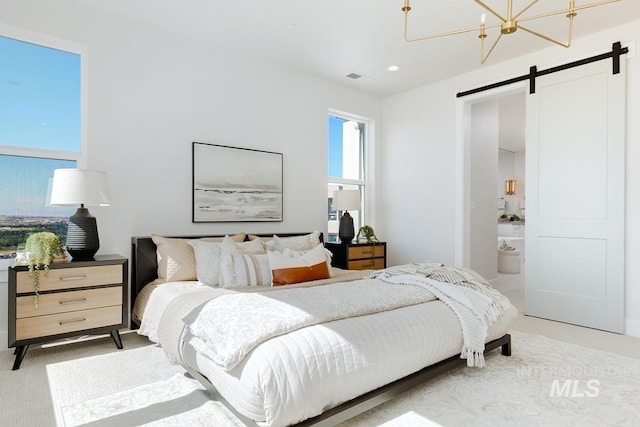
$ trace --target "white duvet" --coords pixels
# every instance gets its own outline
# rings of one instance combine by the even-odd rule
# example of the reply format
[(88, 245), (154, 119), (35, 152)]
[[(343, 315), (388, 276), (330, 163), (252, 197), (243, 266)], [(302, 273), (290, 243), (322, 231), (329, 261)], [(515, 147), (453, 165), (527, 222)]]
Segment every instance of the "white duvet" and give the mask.
[[(463, 342), (460, 325), (453, 311), (442, 302), (428, 297), (426, 302), (415, 303), (406, 307), (303, 327), (286, 334), (269, 339), (251, 350), (235, 367), (228, 371), (202, 352), (195, 352), (189, 345), (185, 351), (185, 362), (205, 375), (225, 398), (242, 414), (263, 424), (272, 426), (289, 425), (319, 414), (330, 408), (460, 352)], [(165, 284), (152, 292), (143, 319), (141, 331), (154, 332), (164, 310), (174, 296), (185, 292), (199, 292), (198, 283)], [(489, 329), (486, 342), (504, 335), (517, 315), (512, 305)]]
[(415, 287), (392, 285), (376, 279), (364, 279), (358, 281), (306, 288), (283, 289), (277, 292), (254, 293), (250, 294), (240, 293), (222, 295), (208, 302), (185, 318), (192, 336), (189, 343), (226, 370), (230, 370), (241, 362), (250, 350), (271, 338), (312, 325), (376, 313), (425, 302), (436, 299), (429, 291)]

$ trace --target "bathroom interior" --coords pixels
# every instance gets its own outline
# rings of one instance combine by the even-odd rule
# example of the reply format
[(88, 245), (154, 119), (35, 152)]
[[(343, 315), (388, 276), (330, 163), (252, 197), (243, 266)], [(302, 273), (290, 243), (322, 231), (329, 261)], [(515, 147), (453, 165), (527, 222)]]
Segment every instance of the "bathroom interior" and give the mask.
[(525, 143), (526, 135), (526, 92), (518, 91), (497, 98), (493, 97), (471, 104), (469, 126), (469, 164), (467, 173), (469, 197), (468, 259), (470, 268), (480, 273), (494, 286), (509, 297), (519, 310), (524, 308), (526, 211)]
[(498, 151), (497, 218), (498, 278), (502, 288), (517, 302), (516, 306), (523, 303), (525, 264), (526, 208), (525, 154), (524, 143), (522, 146), (512, 145), (508, 149), (500, 147)]
[[(519, 274), (524, 260), (525, 216), (526, 209), (524, 169), (525, 165), (525, 150), (515, 152), (500, 147), (498, 163), (499, 168), (498, 179), (498, 242), (499, 253), (498, 272), (503, 273)], [(517, 264), (506, 258), (518, 258)]]

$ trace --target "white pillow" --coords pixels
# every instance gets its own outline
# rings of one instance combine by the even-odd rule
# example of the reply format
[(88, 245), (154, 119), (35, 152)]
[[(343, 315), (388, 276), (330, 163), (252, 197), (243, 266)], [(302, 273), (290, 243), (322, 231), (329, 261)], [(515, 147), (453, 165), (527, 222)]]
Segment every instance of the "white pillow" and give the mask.
[(319, 231), (315, 231), (309, 234), (300, 236), (281, 237), (274, 235), (272, 240), (265, 243), (268, 250), (275, 250), (282, 252), (286, 249), (290, 249), (300, 251), (312, 250), (318, 245), (320, 244)]
[(282, 253), (275, 251), (268, 251), (267, 254), (272, 275), (273, 286), (285, 285), (314, 280), (325, 279), (330, 277), (329, 269), (327, 265), (325, 251), (323, 245), (318, 245), (313, 249), (296, 256), (294, 252)]
[(210, 242), (199, 240), (191, 240), (187, 242), (193, 249), (195, 255), (197, 280), (210, 286), (218, 286), (219, 282), (221, 258), (221, 250), (222, 242)]
[(226, 236), (221, 243), (221, 247), (224, 254), (236, 253), (250, 253), (255, 254), (262, 253), (266, 253), (263, 242), (260, 240), (253, 240), (240, 242), (234, 241), (230, 236)]

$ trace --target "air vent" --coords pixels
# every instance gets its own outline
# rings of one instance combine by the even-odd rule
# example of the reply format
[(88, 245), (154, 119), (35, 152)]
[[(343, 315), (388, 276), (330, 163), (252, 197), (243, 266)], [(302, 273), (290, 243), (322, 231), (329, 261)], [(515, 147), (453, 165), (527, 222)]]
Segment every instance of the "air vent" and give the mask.
[(347, 74), (346, 77), (355, 80), (359, 79), (363, 76), (362, 75), (355, 73), (349, 73), (351, 74)]

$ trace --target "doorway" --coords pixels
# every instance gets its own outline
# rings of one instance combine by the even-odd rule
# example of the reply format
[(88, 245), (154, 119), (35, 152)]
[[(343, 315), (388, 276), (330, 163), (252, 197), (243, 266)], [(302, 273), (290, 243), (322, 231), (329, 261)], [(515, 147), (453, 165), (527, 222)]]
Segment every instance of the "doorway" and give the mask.
[(465, 138), (465, 171), (464, 184), (467, 216), (464, 221), (467, 227), (463, 232), (467, 248), (462, 265), (478, 272), (512, 300), (518, 309), (524, 310), (525, 258), (524, 244), (525, 230), (525, 124), (526, 120), (525, 103), (526, 91), (521, 88), (482, 96), (466, 102), (467, 128)]
[[(526, 315), (620, 333), (624, 330), (624, 253), (625, 123), (625, 75), (606, 61), (597, 61), (536, 77), (536, 90), (526, 94), (526, 175), (528, 183), (526, 207), (526, 273), (524, 299)], [(473, 165), (483, 157), (483, 150), (497, 148), (499, 129), (498, 99), (524, 89), (522, 85), (506, 90), (502, 87), (467, 97), (458, 103), (458, 160), (456, 219), (456, 265), (476, 269), (479, 261), (473, 257), (479, 245), (489, 253), (488, 220), (478, 233), (478, 216), (487, 210), (483, 209), (489, 194), (476, 191), (478, 187), (487, 188), (487, 181), (481, 182), (478, 177), (489, 176), (473, 174), (481, 168)], [(493, 131), (495, 135), (482, 135), (483, 143), (492, 142), (486, 146), (477, 143), (479, 129)], [(485, 169), (493, 171), (494, 165), (485, 162)], [(484, 271), (485, 277), (490, 278), (492, 273)], [(625, 70), (622, 56), (620, 70)], [(493, 109), (495, 114), (486, 114)]]

